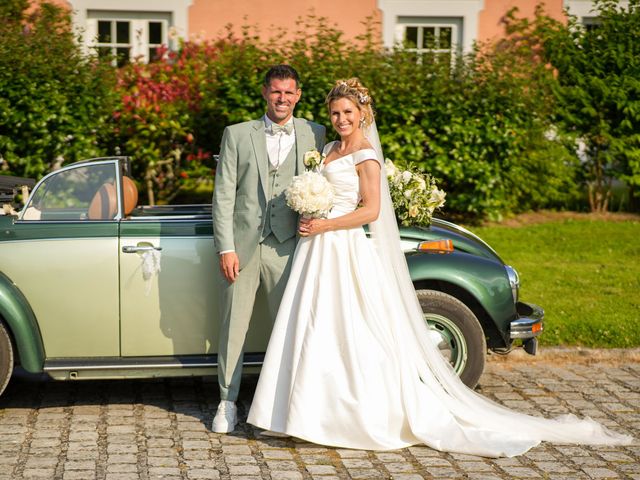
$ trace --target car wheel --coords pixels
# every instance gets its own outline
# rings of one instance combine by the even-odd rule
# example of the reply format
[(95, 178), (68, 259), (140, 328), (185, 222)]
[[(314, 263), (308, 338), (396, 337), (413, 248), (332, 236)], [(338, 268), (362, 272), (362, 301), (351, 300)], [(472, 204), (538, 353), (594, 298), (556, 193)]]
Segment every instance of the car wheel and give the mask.
[(13, 350), (12, 343), (7, 330), (1, 320), (0, 323), (0, 396), (10, 380), (13, 369)]
[(475, 387), (484, 369), (486, 350), (486, 342), (483, 330), (476, 316), (464, 303), (449, 294), (432, 290), (417, 290), (416, 292), (423, 311), (424, 317), (430, 328), (434, 341), (443, 355), (450, 363), (463, 382), (471, 388)]

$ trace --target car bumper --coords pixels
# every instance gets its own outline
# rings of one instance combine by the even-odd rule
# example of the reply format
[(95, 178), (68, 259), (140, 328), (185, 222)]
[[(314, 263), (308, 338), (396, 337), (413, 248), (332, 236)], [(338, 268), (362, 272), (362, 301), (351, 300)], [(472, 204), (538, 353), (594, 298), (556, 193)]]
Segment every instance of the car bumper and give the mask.
[(519, 317), (512, 321), (510, 325), (510, 339), (522, 339), (524, 350), (530, 354), (535, 355), (537, 351), (538, 340), (537, 337), (544, 331), (544, 310), (540, 307), (534, 304), (529, 304), (517, 301), (516, 308)]

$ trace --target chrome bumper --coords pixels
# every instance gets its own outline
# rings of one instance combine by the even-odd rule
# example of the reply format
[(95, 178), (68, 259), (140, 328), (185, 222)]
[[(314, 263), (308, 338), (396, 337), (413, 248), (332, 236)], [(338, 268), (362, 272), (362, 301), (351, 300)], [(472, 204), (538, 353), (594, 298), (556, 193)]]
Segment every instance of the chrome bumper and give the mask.
[(538, 341), (537, 337), (544, 331), (544, 310), (540, 307), (536, 305), (517, 302), (516, 307), (518, 318), (510, 323), (510, 339), (522, 339), (522, 346), (527, 353), (534, 355), (537, 353)]
[(544, 310), (540, 307), (534, 304), (529, 304), (517, 301), (516, 308), (519, 317), (510, 323), (510, 339), (528, 339), (536, 337), (540, 335), (544, 328)]

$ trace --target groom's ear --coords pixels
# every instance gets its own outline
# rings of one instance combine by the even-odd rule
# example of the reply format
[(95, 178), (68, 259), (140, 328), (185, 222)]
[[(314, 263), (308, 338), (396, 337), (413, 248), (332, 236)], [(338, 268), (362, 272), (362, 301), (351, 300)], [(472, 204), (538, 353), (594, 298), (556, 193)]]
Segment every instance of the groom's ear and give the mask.
[(264, 85), (262, 85), (261, 90), (261, 92), (263, 99), (267, 100), (267, 87)]

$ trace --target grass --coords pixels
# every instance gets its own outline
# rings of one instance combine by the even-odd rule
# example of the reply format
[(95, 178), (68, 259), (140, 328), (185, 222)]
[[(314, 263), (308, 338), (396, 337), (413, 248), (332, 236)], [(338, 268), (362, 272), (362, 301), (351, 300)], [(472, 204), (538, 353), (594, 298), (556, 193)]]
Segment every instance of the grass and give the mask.
[(521, 279), (521, 299), (526, 302), (537, 303), (545, 309), (545, 331), (540, 339), (542, 345), (577, 345), (587, 347), (627, 348), (640, 346), (640, 220), (617, 221), (570, 219), (511, 227), (498, 225), (473, 228), (471, 229), (496, 249), (506, 263), (516, 267)]

